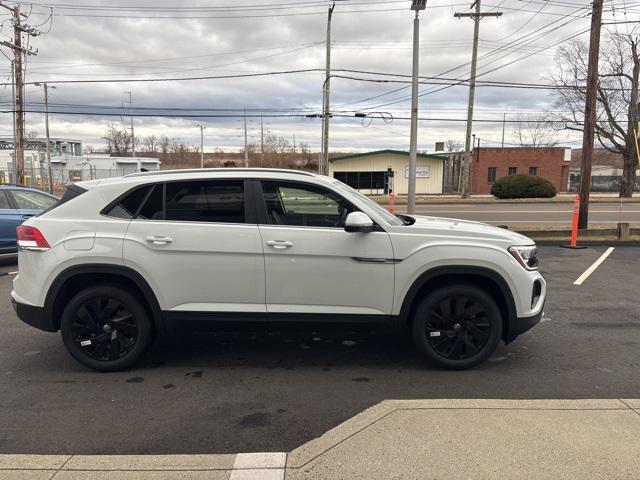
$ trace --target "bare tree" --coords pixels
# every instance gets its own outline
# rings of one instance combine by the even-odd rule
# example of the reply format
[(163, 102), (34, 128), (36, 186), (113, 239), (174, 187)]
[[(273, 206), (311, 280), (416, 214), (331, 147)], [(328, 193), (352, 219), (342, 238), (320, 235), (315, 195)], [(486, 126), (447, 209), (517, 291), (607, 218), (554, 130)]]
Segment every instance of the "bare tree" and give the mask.
[(131, 145), (131, 136), (128, 131), (113, 124), (110, 124), (107, 129), (104, 136), (102, 137), (106, 143), (107, 152), (110, 154), (123, 155), (130, 151)]
[[(640, 68), (638, 49), (639, 36), (607, 32), (603, 44), (599, 70), (599, 77), (597, 89), (597, 105), (595, 135), (602, 147), (613, 153), (621, 154), (623, 158), (623, 174), (620, 191), (620, 197), (631, 197), (635, 186), (638, 154), (638, 143), (635, 138), (633, 123), (638, 101), (638, 91)], [(584, 109), (586, 94), (588, 47), (583, 42), (575, 41), (559, 48), (556, 58), (556, 71), (552, 74), (551, 79), (556, 87), (557, 106), (568, 113), (557, 115), (557, 119), (564, 123), (566, 129), (582, 131), (584, 124)]]
[(39, 133), (36, 131), (29, 131), (26, 136), (28, 140), (32, 140), (37, 138), (39, 137)]
[(521, 147), (540, 147), (557, 145), (558, 142), (554, 139), (556, 132), (553, 120), (544, 115), (538, 114), (517, 114), (513, 133), (516, 141)]
[(456, 140), (451, 139), (447, 139), (445, 142), (445, 150), (448, 152), (458, 152), (462, 151), (463, 147), (462, 143)]
[(142, 144), (143, 148), (142, 151), (146, 153), (157, 154), (159, 146), (159, 138), (155, 135), (151, 135), (146, 137), (142, 140)]

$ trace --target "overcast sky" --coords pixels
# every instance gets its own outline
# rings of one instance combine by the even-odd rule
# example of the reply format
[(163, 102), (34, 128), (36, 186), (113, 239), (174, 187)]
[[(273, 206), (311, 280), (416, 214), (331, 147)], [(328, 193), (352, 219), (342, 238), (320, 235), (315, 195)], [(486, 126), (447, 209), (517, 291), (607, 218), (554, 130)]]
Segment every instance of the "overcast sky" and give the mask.
[[(265, 130), (318, 150), (321, 135), (320, 118), (272, 117), (268, 115), (312, 114), (321, 112), (323, 71), (244, 78), (157, 82), (95, 83), (52, 83), (61, 80), (136, 79), (213, 76), (324, 68), (327, 1), (259, 0), (211, 1), (119, 0), (40, 0), (20, 6), (29, 16), (28, 23), (49, 32), (29, 40), (39, 54), (28, 58), (26, 82), (49, 81), (57, 87), (50, 95), (52, 111), (114, 112), (101, 107), (120, 107), (131, 90), (134, 107), (162, 109), (137, 112), (208, 114), (200, 110), (185, 111), (179, 109), (229, 109), (226, 114), (241, 115), (244, 108), (254, 115), (264, 114)], [(481, 21), (478, 70), (481, 80), (544, 83), (554, 63), (555, 43), (575, 35), (579, 39), (588, 40), (589, 2), (574, 0), (484, 0), (482, 10), (488, 12), (504, 12), (500, 18), (487, 17)], [(407, 0), (337, 0), (333, 21), (332, 64), (335, 74), (362, 78), (404, 80), (408, 78), (339, 72), (343, 69), (411, 75), (412, 13)], [(346, 116), (332, 119), (330, 142), (331, 150), (356, 151), (383, 148), (408, 149), (409, 135), (409, 87), (406, 83), (375, 83), (335, 77), (331, 83), (331, 110)], [(469, 12), (469, 4), (453, 0), (429, 0), (427, 8), (420, 16), (420, 75), (468, 80), (474, 22), (469, 19), (454, 19), (455, 11)], [(465, 126), (465, 120), (468, 86), (454, 86), (420, 97), (419, 149), (433, 151), (435, 142), (452, 139), (463, 142)], [(205, 151), (215, 148), (236, 149), (242, 145), (242, 118), (188, 118), (135, 117), (136, 137), (165, 134), (199, 145), (198, 121), (206, 125)], [(551, 91), (479, 86), (476, 93), (476, 119), (514, 119), (517, 112), (539, 112), (552, 107), (553, 97)], [(78, 138), (89, 144), (102, 145), (101, 137), (110, 122), (128, 127), (128, 116), (51, 115), (51, 135)], [(605, 20), (638, 20), (640, 8), (635, 0), (616, 0), (615, 9), (606, 1)], [(502, 123), (476, 123), (473, 129), (487, 147), (501, 142)], [(44, 134), (42, 113), (28, 113), (27, 130)], [(42, 87), (27, 85), (27, 102), (42, 102)], [(1, 40), (13, 38), (10, 19), (3, 11)], [(250, 141), (259, 141), (259, 118), (248, 119)], [(569, 146), (578, 146), (578, 135), (559, 132), (558, 140)], [(11, 87), (0, 87), (0, 100), (6, 109), (11, 97)], [(364, 121), (353, 117), (355, 111), (384, 112)], [(1, 134), (11, 135), (11, 115), (4, 113)], [(2, 59), (1, 76), (10, 80), (9, 60)], [(506, 124), (506, 143), (514, 142), (513, 125)], [(420, 93), (443, 88), (421, 84)]]

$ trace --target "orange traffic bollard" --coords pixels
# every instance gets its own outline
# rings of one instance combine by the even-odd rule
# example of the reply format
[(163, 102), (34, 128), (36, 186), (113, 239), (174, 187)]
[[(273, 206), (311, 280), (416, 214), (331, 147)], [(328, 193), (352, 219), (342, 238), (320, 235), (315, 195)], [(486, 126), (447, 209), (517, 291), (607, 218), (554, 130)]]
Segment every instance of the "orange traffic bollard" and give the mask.
[(577, 247), (578, 229), (579, 220), (580, 202), (580, 196), (578, 193), (575, 198), (574, 205), (571, 236), (570, 244), (563, 247), (568, 248), (576, 249), (587, 248), (585, 247)]
[(394, 192), (390, 192), (389, 195), (389, 204), (388, 209), (389, 213), (394, 214), (395, 212), (395, 194)]

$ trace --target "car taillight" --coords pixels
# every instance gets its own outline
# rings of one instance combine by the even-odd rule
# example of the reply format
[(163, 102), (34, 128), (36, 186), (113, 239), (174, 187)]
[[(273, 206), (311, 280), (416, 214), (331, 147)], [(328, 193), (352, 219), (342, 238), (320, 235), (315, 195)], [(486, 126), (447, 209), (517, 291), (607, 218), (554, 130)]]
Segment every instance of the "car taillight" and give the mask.
[(16, 228), (17, 236), (17, 243), (20, 250), (34, 250), (39, 251), (48, 250), (50, 246), (44, 236), (38, 229), (34, 227), (21, 225)]

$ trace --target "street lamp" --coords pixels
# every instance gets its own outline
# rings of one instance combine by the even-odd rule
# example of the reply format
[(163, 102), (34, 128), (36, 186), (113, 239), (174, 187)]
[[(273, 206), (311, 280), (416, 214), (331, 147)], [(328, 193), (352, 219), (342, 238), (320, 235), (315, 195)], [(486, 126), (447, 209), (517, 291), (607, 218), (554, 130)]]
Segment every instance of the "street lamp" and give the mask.
[(417, 152), (417, 128), (418, 106), (419, 45), (419, 11), (426, 9), (426, 0), (412, 0), (411, 10), (415, 11), (415, 15), (413, 25), (413, 55), (412, 88), (411, 118), (410, 127), (410, 146), (408, 187), (407, 214), (415, 214), (416, 178)]
[(45, 113), (45, 123), (46, 145), (46, 152), (48, 175), (49, 192), (53, 194), (52, 168), (51, 161), (51, 150), (50, 143), (49, 122), (48, 99), (48, 90), (57, 88), (54, 86), (50, 86), (46, 83), (34, 83), (35, 86), (43, 86), (44, 91)]

